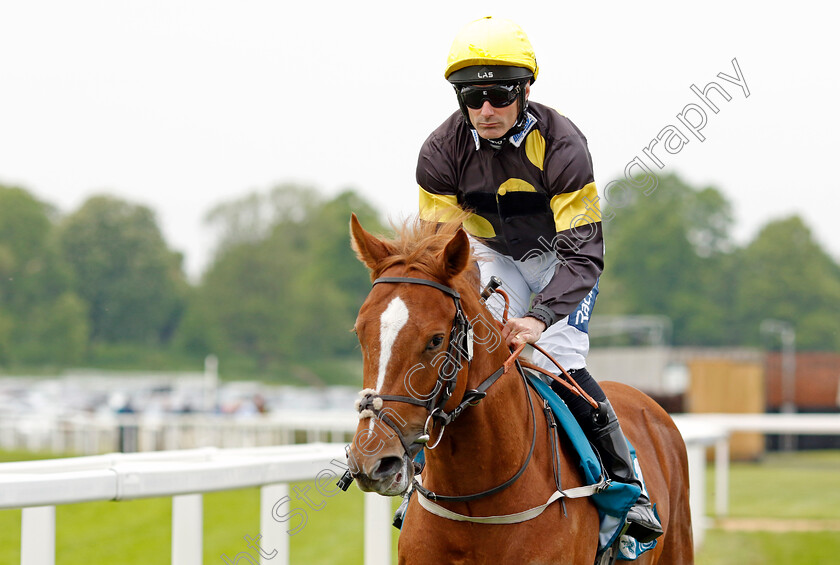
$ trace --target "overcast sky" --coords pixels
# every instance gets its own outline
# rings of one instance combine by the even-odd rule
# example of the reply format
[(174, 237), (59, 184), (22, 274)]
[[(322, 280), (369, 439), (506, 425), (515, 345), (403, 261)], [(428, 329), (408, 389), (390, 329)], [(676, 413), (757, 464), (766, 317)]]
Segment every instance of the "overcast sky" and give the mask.
[[(512, 18), (524, 28), (535, 48), (541, 72), (530, 96), (567, 114), (587, 135), (601, 191), (636, 158), (658, 171), (643, 150), (668, 126), (681, 130), (686, 140), (676, 154), (667, 153), (661, 143), (652, 150), (666, 170), (677, 172), (694, 185), (716, 185), (734, 205), (736, 240), (746, 242), (767, 221), (795, 213), (803, 215), (824, 247), (840, 259), (840, 182), (837, 175), (840, 86), (837, 10), (827, 14), (824, 2), (769, 3), (765, 2), (526, 2), (327, 2), (174, 0), (158, 1), (0, 1), (0, 183), (22, 186), (68, 213), (94, 194), (109, 193), (155, 209), (169, 245), (186, 254), (188, 271), (195, 277), (207, 263), (212, 243), (201, 221), (216, 204), (290, 180), (313, 185), (329, 196), (348, 186), (360, 191), (386, 214), (401, 217), (416, 211), (417, 191), (414, 175), (417, 151), (428, 133), (456, 108), (455, 97), (442, 72), (454, 33), (467, 22), (486, 15)], [(696, 137), (677, 117), (690, 103), (705, 111), (706, 124)], [(710, 93), (716, 114), (689, 88), (703, 88), (715, 80), (732, 99)], [(737, 79), (736, 59), (746, 88), (718, 77), (719, 72)], [(698, 124), (702, 115), (690, 107), (684, 118)], [(672, 132), (672, 148), (682, 139)]]

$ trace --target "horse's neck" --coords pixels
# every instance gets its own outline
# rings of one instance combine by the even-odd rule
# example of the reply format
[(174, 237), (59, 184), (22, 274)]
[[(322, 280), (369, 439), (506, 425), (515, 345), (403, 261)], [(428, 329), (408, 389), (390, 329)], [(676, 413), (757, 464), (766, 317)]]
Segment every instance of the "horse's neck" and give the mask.
[[(508, 373), (502, 375), (487, 390), (487, 396), (476, 406), (466, 410), (458, 427), (457, 432), (475, 438), (476, 443), (483, 442), (514, 441), (525, 438), (530, 442), (531, 433), (530, 412), (528, 401), (528, 390), (516, 366), (512, 366)], [(467, 388), (475, 388), (501, 368), (511, 355), (510, 348), (505, 344), (493, 319), (487, 309), (481, 309), (475, 320), (489, 321), (495, 325), (485, 324), (486, 332), (482, 339), (483, 345), (474, 345), (474, 357), (468, 368)]]
[[(448, 426), (439, 446), (427, 457), (436, 481), (451, 489), (460, 482), (474, 485), (476, 479), (475, 469), (490, 465), (502, 475), (510, 476), (518, 469), (527, 455), (531, 445), (534, 424), (529, 399), (530, 391), (515, 366), (510, 372), (501, 376), (487, 391), (487, 395), (478, 405), (468, 407), (455, 422)], [(501, 367), (508, 356), (508, 348), (502, 343), (492, 352), (478, 350), (469, 368), (468, 388), (474, 388)], [(541, 415), (540, 407), (533, 405), (534, 419)]]

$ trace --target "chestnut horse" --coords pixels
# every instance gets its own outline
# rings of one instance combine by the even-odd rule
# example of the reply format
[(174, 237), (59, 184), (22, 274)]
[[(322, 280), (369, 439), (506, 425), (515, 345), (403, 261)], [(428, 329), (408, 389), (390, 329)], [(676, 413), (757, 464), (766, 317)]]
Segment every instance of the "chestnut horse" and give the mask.
[[(470, 564), (594, 564), (598, 545), (599, 515), (590, 498), (569, 498), (545, 504), (558, 489), (552, 464), (559, 458), (559, 474), (564, 492), (583, 485), (577, 457), (568, 439), (559, 440), (560, 455), (554, 453), (542, 401), (516, 369), (500, 370), (510, 354), (480, 296), (478, 272), (466, 233), (455, 223), (434, 224), (419, 221), (403, 227), (395, 240), (380, 239), (365, 231), (354, 214), (351, 220), (352, 243), (360, 260), (370, 269), (374, 285), (360, 309), (354, 328), (361, 344), (365, 390), (360, 395), (358, 428), (348, 452), (349, 469), (362, 491), (374, 491), (386, 496), (402, 495), (414, 481), (416, 453), (424, 449), (426, 462), (418, 488), (449, 511), (477, 519), (479, 523), (445, 518), (422, 507), (419, 492), (413, 493), (399, 539), (399, 563), (407, 565)], [(651, 500), (655, 502), (665, 532), (655, 547), (636, 559), (643, 564), (684, 565), (693, 563), (686, 450), (682, 437), (667, 413), (643, 393), (619, 383), (602, 383), (625, 432), (637, 452)], [(481, 523), (483, 517), (514, 514), (545, 505), (544, 512), (515, 523)]]

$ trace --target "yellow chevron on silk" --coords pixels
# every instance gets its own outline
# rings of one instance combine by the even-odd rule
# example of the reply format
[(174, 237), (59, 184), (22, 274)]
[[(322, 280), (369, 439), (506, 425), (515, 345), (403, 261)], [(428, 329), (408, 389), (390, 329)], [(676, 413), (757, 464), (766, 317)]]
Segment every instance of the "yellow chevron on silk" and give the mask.
[(601, 215), (597, 190), (594, 181), (577, 191), (570, 193), (563, 193), (555, 196), (551, 199), (550, 204), (554, 217), (556, 231), (560, 232), (583, 225), (600, 221)]
[[(455, 195), (441, 195), (430, 193), (419, 185), (419, 214), (420, 218), (427, 221), (444, 222), (452, 219), (461, 211)], [(487, 238), (495, 237), (495, 231), (490, 222), (481, 216), (472, 213), (463, 221), (463, 226), (466, 232), (476, 237)]]
[(539, 131), (535, 129), (527, 136), (525, 143), (525, 149), (526, 155), (532, 164), (541, 170), (544, 168), (545, 152), (545, 139)]
[(509, 192), (537, 192), (537, 189), (531, 184), (524, 180), (516, 178), (510, 178), (501, 184), (497, 192), (499, 196), (503, 196)]

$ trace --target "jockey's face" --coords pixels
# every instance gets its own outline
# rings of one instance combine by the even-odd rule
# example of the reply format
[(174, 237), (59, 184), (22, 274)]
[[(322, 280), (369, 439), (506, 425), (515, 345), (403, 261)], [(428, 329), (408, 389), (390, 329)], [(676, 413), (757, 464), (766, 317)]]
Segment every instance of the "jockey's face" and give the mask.
[[(485, 139), (496, 139), (501, 137), (507, 133), (515, 124), (519, 111), (519, 101), (504, 107), (495, 107), (491, 105), (486, 99), (479, 109), (467, 108), (471, 122), (479, 136)], [(525, 90), (526, 100), (530, 92), (530, 85), (526, 85)]]

